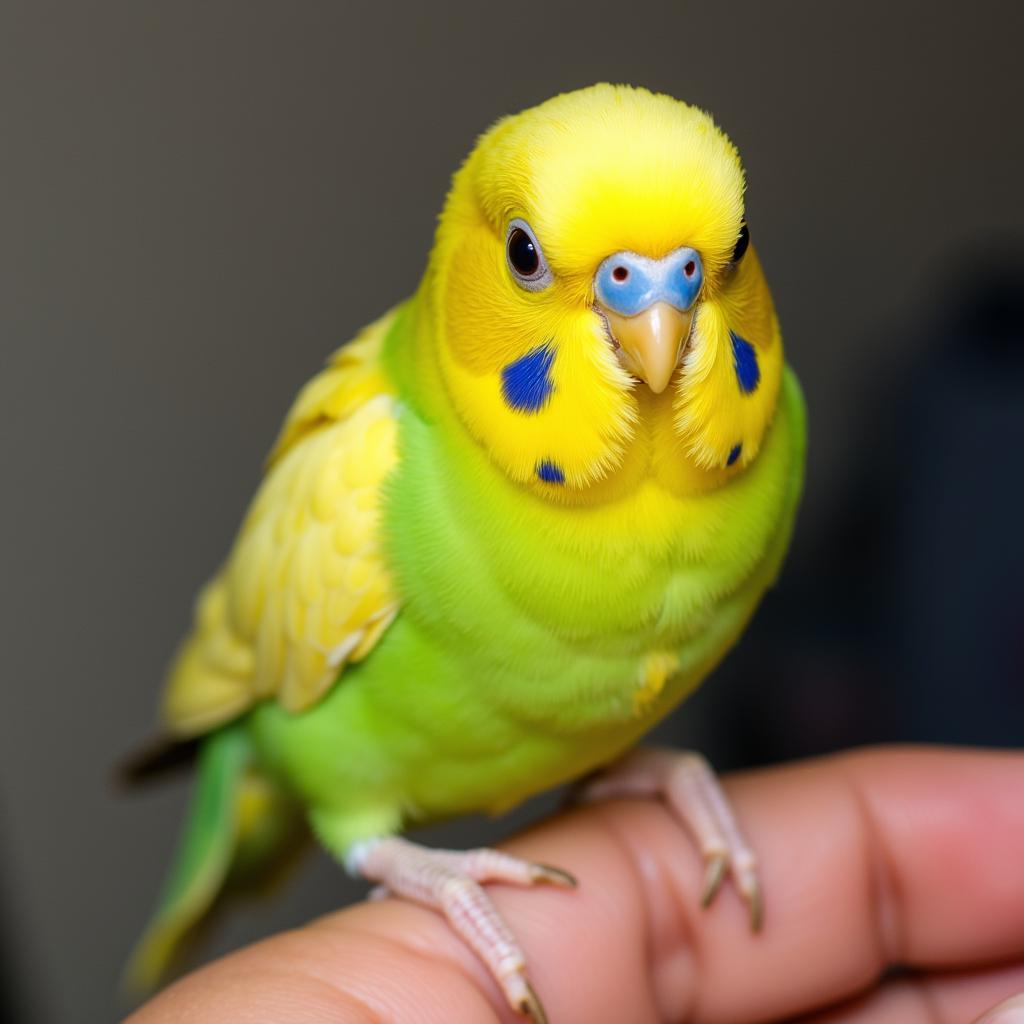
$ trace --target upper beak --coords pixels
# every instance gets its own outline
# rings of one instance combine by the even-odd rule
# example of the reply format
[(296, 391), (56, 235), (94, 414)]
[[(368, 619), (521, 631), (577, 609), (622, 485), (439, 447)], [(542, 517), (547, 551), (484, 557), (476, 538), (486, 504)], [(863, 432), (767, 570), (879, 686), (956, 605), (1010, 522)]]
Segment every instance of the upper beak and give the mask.
[(677, 368), (683, 348), (688, 338), (694, 310), (681, 311), (667, 302), (659, 301), (634, 316), (627, 317), (614, 312), (599, 304), (598, 308), (606, 320), (614, 338), (620, 347), (620, 356), (627, 369), (636, 376), (645, 381), (655, 394), (663, 392)]

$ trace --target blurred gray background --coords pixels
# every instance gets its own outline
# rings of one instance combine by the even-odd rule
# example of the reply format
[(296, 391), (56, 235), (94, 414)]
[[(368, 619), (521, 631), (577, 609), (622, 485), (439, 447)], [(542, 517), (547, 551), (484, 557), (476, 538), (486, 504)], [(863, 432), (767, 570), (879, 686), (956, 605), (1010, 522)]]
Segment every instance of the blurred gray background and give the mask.
[[(740, 148), (749, 172), (749, 220), (777, 300), (790, 359), (804, 381), (812, 423), (807, 492), (789, 566), (745, 640), (707, 687), (661, 730), (675, 742), (700, 745), (724, 768), (891, 739), (1015, 744), (1024, 734), (1024, 643), (1021, 454), (1024, 437), (1024, 153), (1019, 3), (718, 3), (374, 4), (311, 2), (58, 4), (7, 0), (0, 8), (0, 410), (3, 653), (0, 716), (0, 1019), (91, 1023), (115, 1018), (115, 977), (153, 902), (186, 798), (185, 780), (135, 798), (109, 788), (109, 764), (151, 731), (163, 667), (188, 620), (193, 592), (224, 554), (288, 401), (336, 345), (416, 286), (449, 177), (480, 131), (498, 116), (595, 80), (627, 81), (666, 91), (712, 110)], [(218, 951), (334, 907), (358, 891), (318, 852), (274, 903), (231, 915), (209, 949)], [(508, 829), (461, 825), (455, 842)]]

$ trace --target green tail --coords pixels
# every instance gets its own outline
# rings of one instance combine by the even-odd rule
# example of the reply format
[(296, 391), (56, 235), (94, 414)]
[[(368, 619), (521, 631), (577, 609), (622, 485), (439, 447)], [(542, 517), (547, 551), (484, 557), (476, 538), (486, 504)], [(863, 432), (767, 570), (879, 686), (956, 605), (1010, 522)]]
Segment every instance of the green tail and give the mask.
[(248, 740), (240, 727), (233, 724), (213, 734), (204, 741), (198, 759), (196, 781), (181, 841), (154, 915), (131, 956), (124, 975), (124, 988), (137, 997), (152, 991), (172, 973), (196, 932), (228, 885), (262, 883), (297, 845), (305, 830), (299, 810), (277, 787), (251, 769)]

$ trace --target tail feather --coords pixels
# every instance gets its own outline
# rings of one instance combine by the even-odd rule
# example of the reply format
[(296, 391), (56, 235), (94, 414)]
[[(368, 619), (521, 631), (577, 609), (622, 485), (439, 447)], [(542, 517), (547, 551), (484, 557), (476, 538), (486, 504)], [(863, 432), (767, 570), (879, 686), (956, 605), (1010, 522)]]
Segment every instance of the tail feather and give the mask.
[(190, 767), (194, 764), (202, 741), (200, 737), (178, 740), (163, 736), (130, 753), (114, 766), (113, 779), (117, 788), (132, 789), (161, 780), (170, 773)]
[(152, 991), (169, 972), (186, 937), (211, 907), (228, 873), (236, 840), (238, 796), (248, 757), (248, 747), (243, 733), (236, 727), (230, 727), (210, 736), (199, 753), (197, 780), (183, 836), (155, 914), (132, 955), (125, 973), (126, 989), (139, 995)]
[(293, 797), (251, 764), (250, 748), (243, 726), (237, 722), (199, 740), (195, 786), (180, 843), (154, 915), (133, 952), (122, 978), (125, 993), (139, 998), (155, 990), (177, 967), (224, 893), (256, 897), (275, 887), (308, 843), (309, 831), (303, 811)]

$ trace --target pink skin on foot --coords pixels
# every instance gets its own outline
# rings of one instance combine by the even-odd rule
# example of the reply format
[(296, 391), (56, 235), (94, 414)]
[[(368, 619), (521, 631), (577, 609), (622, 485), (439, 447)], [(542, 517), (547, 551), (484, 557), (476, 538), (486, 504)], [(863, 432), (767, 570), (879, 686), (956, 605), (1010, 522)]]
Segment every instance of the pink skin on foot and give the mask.
[(501, 987), (510, 1006), (538, 1024), (546, 1024), (547, 1019), (542, 1006), (527, 978), (526, 961), (521, 948), (482, 887), (483, 882), (503, 882), (517, 885), (550, 884), (575, 888), (575, 878), (560, 869), (529, 862), (489, 848), (466, 851), (430, 850), (395, 836), (361, 843), (346, 858), (350, 871), (381, 885), (385, 890), (442, 912), (454, 929), (481, 959)]
[(663, 796), (671, 809), (690, 830), (706, 865), (702, 899), (703, 906), (710, 904), (727, 874), (731, 874), (749, 912), (752, 931), (759, 931), (763, 922), (763, 903), (755, 855), (743, 836), (721, 786), (706, 760), (697, 752), (640, 748), (584, 784), (579, 796), (585, 802), (631, 796)]
[[(515, 885), (552, 884), (574, 888), (576, 880), (560, 869), (526, 861), (488, 848), (462, 852), (428, 849), (394, 836), (360, 843), (346, 857), (350, 871), (380, 885), (373, 895), (392, 893), (442, 912), (453, 928), (488, 967), (513, 1009), (540, 1024), (546, 1024), (546, 1014), (528, 980), (524, 953), (481, 885), (499, 881)], [(580, 795), (586, 802), (628, 796), (662, 796), (692, 833), (706, 865), (702, 902), (706, 907), (711, 901), (730, 872), (749, 910), (752, 930), (760, 930), (763, 914), (756, 858), (742, 835), (721, 787), (705, 759), (697, 753), (663, 750), (637, 750), (584, 785)]]

